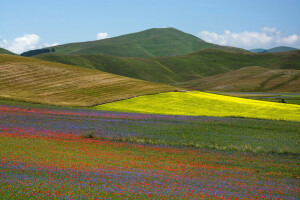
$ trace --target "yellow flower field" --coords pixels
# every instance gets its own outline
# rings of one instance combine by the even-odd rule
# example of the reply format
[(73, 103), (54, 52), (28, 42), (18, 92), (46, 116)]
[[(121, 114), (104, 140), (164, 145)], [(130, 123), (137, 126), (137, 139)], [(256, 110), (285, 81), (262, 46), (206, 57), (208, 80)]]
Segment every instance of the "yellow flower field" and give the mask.
[(93, 107), (94, 109), (101, 110), (130, 112), (155, 114), (178, 115), (210, 116), (227, 117), (231, 116), (238, 117), (257, 118), (275, 120), (300, 121), (300, 106), (291, 104), (278, 103), (247, 99), (214, 94), (195, 91), (191, 91), (189, 92), (172, 92), (142, 96), (130, 99), (101, 105)]

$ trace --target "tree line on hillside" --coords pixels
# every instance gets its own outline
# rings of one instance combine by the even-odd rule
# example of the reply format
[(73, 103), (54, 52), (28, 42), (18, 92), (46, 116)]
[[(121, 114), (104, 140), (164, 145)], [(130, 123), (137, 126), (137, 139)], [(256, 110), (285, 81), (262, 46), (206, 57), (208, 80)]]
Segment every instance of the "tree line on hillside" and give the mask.
[(25, 52), (19, 55), (23, 56), (28, 57), (37, 55), (45, 53), (50, 53), (50, 52), (54, 53), (55, 51), (55, 49), (53, 48), (49, 49), (43, 49), (33, 50), (26, 52)]

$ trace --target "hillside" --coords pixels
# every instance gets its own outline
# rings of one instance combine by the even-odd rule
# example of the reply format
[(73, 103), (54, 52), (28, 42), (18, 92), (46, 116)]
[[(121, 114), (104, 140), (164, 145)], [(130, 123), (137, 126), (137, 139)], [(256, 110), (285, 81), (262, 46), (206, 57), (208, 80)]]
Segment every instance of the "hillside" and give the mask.
[(15, 54), (3, 48), (0, 48), (0, 54), (6, 54), (11, 55), (15, 55)]
[(221, 74), (200, 79), (194, 80), (185, 83), (177, 84), (179, 86), (195, 90), (221, 91), (235, 91), (248, 92), (253, 91), (262, 92), (266, 91), (271, 92), (300, 92), (300, 70), (296, 70), (280, 69), (273, 70), (261, 67), (247, 67), (225, 73)]
[(231, 116), (238, 117), (257, 118), (264, 119), (279, 120), (296, 121), (300, 122), (300, 105), (296, 105), (261, 101), (221, 95), (192, 91), (190, 92), (172, 92), (153, 95), (142, 96), (122, 101), (114, 102), (94, 107), (95, 109), (102, 110), (119, 111), (123, 112), (146, 113), (155, 114), (178, 115), (209, 116), (227, 117)]
[(0, 98), (56, 105), (79, 106), (90, 106), (118, 100), (125, 99), (141, 95), (177, 90), (170, 86), (138, 80), (89, 69), (57, 63), (42, 61), (37, 59), (8, 55), (0, 55)]
[[(213, 48), (230, 50), (235, 51), (246, 51), (244, 50), (232, 47), (226, 47), (208, 43), (194, 36), (173, 28), (155, 28), (135, 33), (124, 35), (117, 37), (100, 40), (85, 42), (65, 44), (53, 47), (55, 50), (55, 54), (102, 54), (119, 56), (124, 57), (145, 57), (168, 56), (185, 55), (204, 48)], [(45, 53), (40, 50), (35, 50), (30, 52), (24, 52), (23, 56), (32, 56), (36, 54)]]
[(262, 48), (255, 49), (248, 50), (254, 53), (275, 53), (280, 52), (295, 51), (300, 49), (290, 47), (282, 46), (279, 47), (275, 47), (270, 49), (260, 49)]
[(266, 49), (258, 48), (257, 49), (253, 49), (249, 50), (250, 52), (257, 53), (264, 53), (262, 52), (266, 51)]
[(146, 58), (126, 58), (96, 54), (94, 55), (69, 55), (47, 54), (38, 55), (35, 58), (67, 64), (75, 65), (83, 67), (96, 69), (107, 72), (121, 75), (139, 79), (161, 83), (172, 84), (176, 84), (219, 74), (236, 70), (244, 67), (253, 66), (259, 66), (271, 69), (300, 69), (300, 51), (287, 52), (283, 53), (262, 54), (258, 54), (247, 52), (235, 52), (213, 49), (206, 49), (188, 55), (172, 57)]
[(293, 47), (279, 46), (281, 47), (277, 47), (269, 49), (263, 52), (264, 53), (269, 53), (280, 52), (295, 51), (300, 49), (292, 48)]

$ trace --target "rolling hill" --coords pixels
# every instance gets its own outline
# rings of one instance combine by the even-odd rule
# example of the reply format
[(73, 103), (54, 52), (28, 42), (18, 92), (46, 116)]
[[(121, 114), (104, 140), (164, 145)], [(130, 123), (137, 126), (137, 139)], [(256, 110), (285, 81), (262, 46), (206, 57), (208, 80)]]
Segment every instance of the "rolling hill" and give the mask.
[(3, 48), (0, 48), (0, 54), (6, 54), (11, 55), (15, 55), (15, 54)]
[[(145, 57), (168, 56), (185, 55), (201, 49), (210, 48), (222, 49), (236, 51), (246, 51), (242, 49), (231, 47), (221, 46), (209, 43), (206, 42), (196, 37), (173, 28), (155, 28), (135, 33), (124, 35), (117, 37), (100, 40), (85, 42), (65, 44), (53, 47), (56, 54), (102, 54), (119, 56), (124, 57)], [(47, 48), (35, 50), (29, 52), (25, 52), (20, 55), (29, 56), (44, 53)]]
[(269, 49), (263, 52), (264, 53), (269, 53), (280, 52), (295, 51), (300, 49), (292, 48), (293, 47), (279, 46), (281, 47), (277, 47)]
[(259, 66), (271, 69), (300, 69), (300, 51), (296, 51), (280, 53), (258, 54), (247, 52), (236, 52), (214, 49), (206, 49), (184, 56), (148, 58), (127, 58), (112, 56), (95, 54), (87, 55), (70, 55), (46, 54), (42, 54), (34, 57), (39, 59), (90, 68), (96, 69), (107, 72), (139, 79), (161, 83), (176, 85), (185, 82), (184, 86), (191, 88), (185, 83), (188, 81), (195, 80), (228, 72), (250, 66)]
[(258, 48), (257, 49), (253, 49), (249, 50), (250, 52), (257, 53), (264, 53), (262, 52), (266, 51), (266, 49)]
[(195, 90), (223, 91), (231, 91), (248, 92), (253, 91), (262, 92), (266, 91), (271, 92), (300, 92), (300, 70), (278, 69), (273, 70), (261, 67), (252, 66), (254, 67), (247, 67), (225, 73), (221, 74), (200, 79), (194, 80), (184, 83), (178, 84), (178, 86)]
[(290, 47), (282, 46), (279, 47), (275, 47), (270, 49), (264, 49), (258, 48), (260, 49), (254, 49), (250, 50), (251, 52), (258, 53), (273, 53), (280, 52), (295, 51), (300, 49)]
[(76, 106), (90, 106), (133, 97), (143, 95), (177, 90), (176, 88), (161, 84), (148, 82), (98, 71), (84, 68), (40, 60), (36, 59), (10, 55), (0, 55), (0, 98), (7, 99), (40, 103), (53, 105)]

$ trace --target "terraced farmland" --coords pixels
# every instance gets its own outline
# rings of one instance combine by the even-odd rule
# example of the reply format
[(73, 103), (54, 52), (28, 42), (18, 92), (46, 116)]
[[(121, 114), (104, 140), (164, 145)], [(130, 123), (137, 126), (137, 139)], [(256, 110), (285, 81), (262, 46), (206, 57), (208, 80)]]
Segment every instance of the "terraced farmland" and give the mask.
[(176, 88), (166, 85), (148, 82), (120, 76), (94, 70), (67, 65), (16, 56), (6, 55), (0, 55), (0, 98), (56, 105), (81, 106), (90, 106), (133, 97), (143, 95), (176, 90)]

